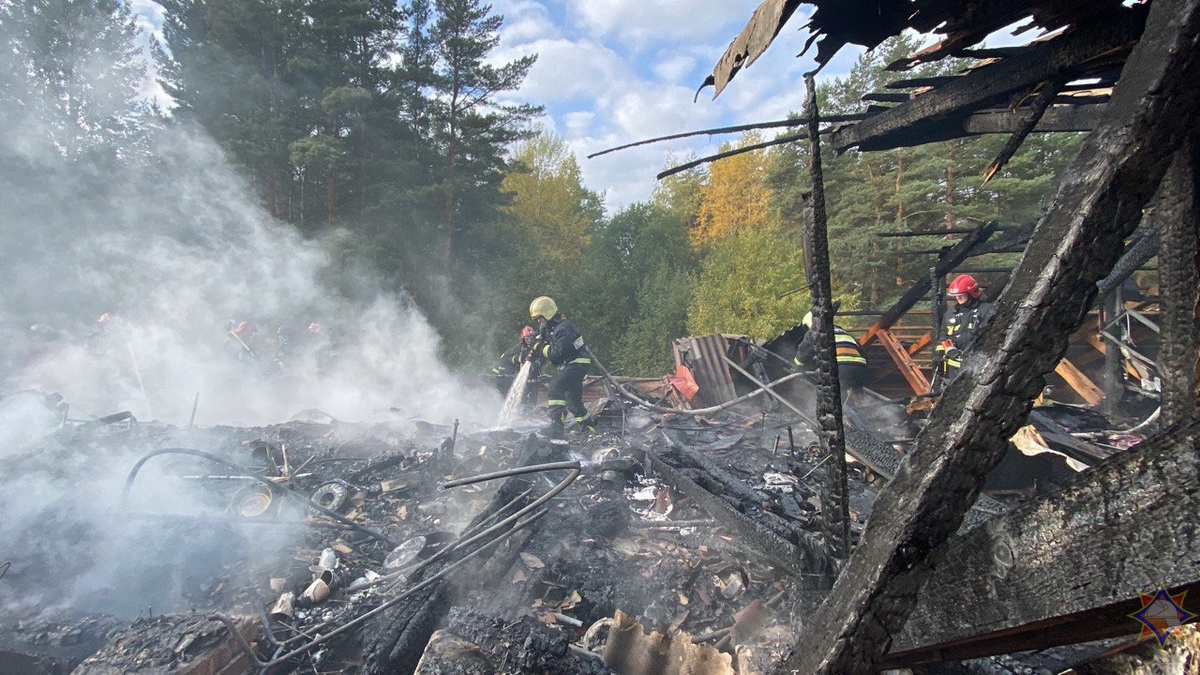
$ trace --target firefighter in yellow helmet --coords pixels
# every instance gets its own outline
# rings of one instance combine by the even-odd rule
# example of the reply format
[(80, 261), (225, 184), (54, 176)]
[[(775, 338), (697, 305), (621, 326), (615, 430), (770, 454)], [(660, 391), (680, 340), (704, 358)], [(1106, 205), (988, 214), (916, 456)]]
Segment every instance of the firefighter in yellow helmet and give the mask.
[(534, 299), (530, 306), (530, 316), (539, 323), (539, 332), (533, 348), (535, 355), (545, 359), (557, 367), (557, 372), (549, 383), (547, 394), (551, 424), (546, 430), (547, 435), (557, 439), (563, 437), (568, 413), (572, 415), (581, 430), (590, 432), (595, 430), (595, 420), (590, 417), (582, 399), (582, 389), (583, 381), (591, 366), (592, 360), (583, 338), (574, 325), (560, 314), (555, 301), (546, 295)]
[[(843, 402), (854, 392), (867, 384), (870, 375), (866, 357), (856, 338), (843, 328), (834, 324), (834, 335), (836, 363)], [(810, 310), (803, 318), (802, 323), (807, 329), (803, 338), (797, 348), (794, 364), (802, 370), (814, 370), (816, 352), (815, 335), (812, 329), (813, 315)], [(838, 308), (835, 303), (834, 312)]]

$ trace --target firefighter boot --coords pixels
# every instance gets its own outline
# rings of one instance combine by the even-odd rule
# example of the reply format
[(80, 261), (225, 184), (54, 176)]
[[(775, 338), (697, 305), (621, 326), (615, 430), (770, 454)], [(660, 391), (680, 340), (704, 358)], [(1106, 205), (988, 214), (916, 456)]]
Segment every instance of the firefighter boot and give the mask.
[(563, 419), (563, 409), (556, 406), (551, 408), (549, 412), (551, 421), (550, 424), (543, 428), (540, 433), (545, 436), (552, 439), (563, 439), (565, 436), (565, 429)]
[(584, 437), (597, 433), (597, 420), (592, 415), (584, 415), (586, 416), (576, 418), (576, 430), (579, 436)]

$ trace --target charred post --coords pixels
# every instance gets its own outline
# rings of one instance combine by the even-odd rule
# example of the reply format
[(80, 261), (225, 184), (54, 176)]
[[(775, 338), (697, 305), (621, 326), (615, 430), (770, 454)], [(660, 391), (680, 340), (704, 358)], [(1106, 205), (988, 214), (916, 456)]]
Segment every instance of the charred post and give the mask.
[(807, 117), (810, 136), (810, 172), (812, 183), (812, 218), (809, 222), (809, 233), (806, 239), (811, 245), (813, 268), (810, 275), (813, 319), (810, 329), (814, 331), (815, 356), (818, 391), (817, 407), (818, 433), (829, 459), (825, 471), (827, 478), (826, 499), (831, 503), (825, 511), (826, 524), (836, 556), (843, 561), (850, 553), (849, 503), (841, 395), (835, 349), (826, 210), (818, 128), (819, 115), (813, 73), (805, 74), (808, 103)]
[(1194, 316), (1197, 295), (1194, 259), (1196, 248), (1196, 165), (1191, 147), (1187, 143), (1176, 152), (1159, 192), (1155, 215), (1160, 227), (1159, 268), (1161, 344), (1158, 361), (1162, 384), (1162, 424), (1188, 423), (1195, 415), (1195, 386), (1196, 334)]

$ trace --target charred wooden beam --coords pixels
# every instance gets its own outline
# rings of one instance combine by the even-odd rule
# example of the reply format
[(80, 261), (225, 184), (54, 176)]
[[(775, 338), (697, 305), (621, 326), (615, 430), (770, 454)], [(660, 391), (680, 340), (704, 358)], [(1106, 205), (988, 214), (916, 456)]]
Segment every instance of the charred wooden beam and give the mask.
[[(1136, 271), (1157, 254), (1159, 245), (1159, 233), (1153, 219), (1147, 216), (1135, 234), (1142, 233), (1140, 237), (1127, 248), (1110, 273), (1103, 279), (1097, 283), (1098, 294), (1103, 297), (1107, 297), (1117, 289), (1127, 279)], [(1116, 317), (1115, 313), (1106, 323)]]
[(992, 32), (1032, 15), (1024, 30), (1037, 26), (1049, 32), (1060, 26), (1071, 24), (1079, 16), (1092, 16), (1119, 7), (1119, 0), (1071, 0), (1055, 3), (1052, 10), (1043, 2), (1036, 0), (991, 0), (987, 2), (913, 3), (918, 8), (911, 19), (911, 27), (921, 32), (939, 32), (947, 36), (944, 40), (888, 67), (893, 70), (910, 67), (918, 62), (938, 60), (948, 53), (984, 58), (1005, 57), (1021, 47), (971, 50), (969, 54), (962, 54), (962, 48), (979, 42)]
[(1021, 52), (1024, 47), (1016, 46), (1008, 47), (963, 49), (952, 52), (952, 56), (960, 58), (987, 59), (1002, 59), (1011, 57)]
[[(877, 322), (871, 326), (860, 340), (860, 344), (867, 344), (879, 330), (889, 328), (928, 293), (930, 286), (929, 277), (923, 277), (916, 282), (893, 306), (889, 308)], [(946, 274), (964, 261), (975, 247), (985, 242), (998, 228), (997, 223), (993, 221), (980, 226), (956, 244), (938, 261), (936, 268), (940, 274)]]
[(1196, 368), (1196, 333), (1195, 310), (1197, 299), (1197, 276), (1195, 266), (1197, 250), (1196, 224), (1198, 215), (1195, 156), (1189, 143), (1185, 143), (1176, 153), (1159, 192), (1155, 210), (1160, 229), (1159, 266), (1159, 321), (1161, 329), (1161, 341), (1158, 359), (1162, 385), (1162, 424), (1188, 423), (1196, 414), (1195, 372)]
[(996, 158), (984, 172), (984, 179), (985, 183), (1010, 160), (1019, 148), (1028, 134), (1032, 132), (1065, 83), (1062, 77), (1044, 83), (1026, 112), (1016, 131), (1010, 136)]
[(1141, 607), (1137, 595), (1165, 585), (1169, 588), (1200, 586), (1200, 541), (1195, 536), (1195, 514), (1200, 505), (1200, 462), (1190, 439), (1200, 428), (1196, 423), (1150, 439), (1079, 476), (1051, 496), (1019, 508), (989, 524), (954, 539), (942, 564), (923, 589), (918, 605), (883, 666), (897, 668), (944, 660), (956, 660), (1034, 649), (1136, 633), (1141, 625), (1127, 616)]
[(961, 372), (935, 407), (908, 463), (881, 493), (860, 544), (788, 662), (788, 667), (819, 675), (876, 670), (913, 609), (921, 588), (943, 559), (947, 541), (961, 523), (968, 504), (977, 496), (986, 473), (1005, 455), (1008, 439), (1023, 421), (1049, 373), (1065, 352), (1070, 335), (1079, 328), (1095, 298), (1097, 281), (1109, 272), (1167, 169), (1171, 154), (1186, 136), (1200, 93), (1193, 84), (1200, 76), (1200, 52), (1193, 44), (1200, 31), (1200, 0), (1159, 0), (1150, 7), (1146, 38), (1134, 48), (1100, 127), (1088, 137), (1001, 298), (979, 344), (966, 358)]
[(962, 76), (956, 75), (949, 76), (937, 76), (912, 78), (894, 81), (884, 85), (888, 89), (905, 89), (927, 87), (937, 87), (942, 86)]
[[(976, 112), (966, 116), (956, 115), (944, 119), (924, 122), (910, 132), (889, 137), (887, 148), (905, 147), (974, 135), (993, 134), (1011, 134), (1017, 131), (1023, 122), (1024, 112), (1000, 109)], [(1095, 128), (1104, 104), (1059, 105), (1056, 100), (1056, 104), (1048, 109), (1033, 129), (1033, 133), (1066, 132), (1086, 132)], [(872, 106), (867, 112), (878, 114), (891, 108)]]
[(980, 244), (971, 251), (971, 256), (976, 256), (991, 253), (995, 253), (1014, 248), (1025, 248), (1036, 226), (1037, 222), (1029, 222), (1013, 228), (998, 228), (1005, 230), (998, 235)]
[(707, 490), (679, 468), (670, 463), (662, 454), (647, 449), (645, 453), (647, 468), (680, 491), (716, 520), (729, 526), (736, 533), (737, 539), (766, 556), (783, 569), (803, 580), (808, 588), (820, 588), (819, 579), (825, 578), (832, 566), (826, 554), (814, 547), (805, 548), (744, 513), (727, 501)]
[(1092, 25), (1083, 26), (1047, 42), (1027, 46), (1020, 53), (998, 63), (981, 67), (942, 87), (856, 124), (843, 127), (832, 135), (833, 146), (840, 151), (856, 146), (863, 150), (883, 149), (912, 143), (913, 138), (921, 138), (920, 126), (955, 116), (965, 117), (980, 107), (994, 102), (1006, 95), (1072, 71), (1086, 62), (1125, 48), (1136, 42), (1142, 33), (1146, 15), (1142, 7), (1111, 13)]
[(871, 101), (885, 103), (903, 103), (909, 101), (914, 97), (907, 93), (879, 92), (870, 92), (862, 96), (860, 100), (867, 101)]

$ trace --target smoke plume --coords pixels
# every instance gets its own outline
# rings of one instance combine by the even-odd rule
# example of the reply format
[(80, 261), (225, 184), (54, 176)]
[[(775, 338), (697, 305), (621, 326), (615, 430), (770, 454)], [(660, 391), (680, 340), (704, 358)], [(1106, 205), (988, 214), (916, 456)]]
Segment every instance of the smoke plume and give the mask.
[[(491, 425), (502, 401), (490, 388), (468, 386), (438, 359), (440, 338), (410, 298), (389, 290), (366, 266), (343, 256), (352, 233), (335, 232), (311, 241), (269, 215), (218, 146), (199, 129), (168, 121), (143, 130), (139, 146), (121, 149), (102, 160), (64, 152), (61, 118), (46, 118), (55, 105), (4, 105), (6, 124), (0, 127), (0, 182), (8, 199), (0, 230), (0, 461), (7, 465), (0, 482), (0, 563), (13, 563), (0, 584), (0, 608), (56, 603), (128, 615), (154, 601), (156, 611), (187, 608), (189, 593), (251, 551), (268, 558), (294, 533), (214, 535), (159, 522), (121, 522), (114, 512), (127, 471), (145, 450), (69, 435), (83, 422), (121, 411), (176, 427), (224, 425), (248, 426), (285, 422), (298, 412), (316, 408), (339, 420), (450, 423), (459, 418), (467, 428)], [(134, 508), (145, 511), (198, 513), (210, 506), (204, 496), (148, 466), (139, 482)], [(19, 80), (23, 67), (6, 68), (0, 89), (36, 90)]]

